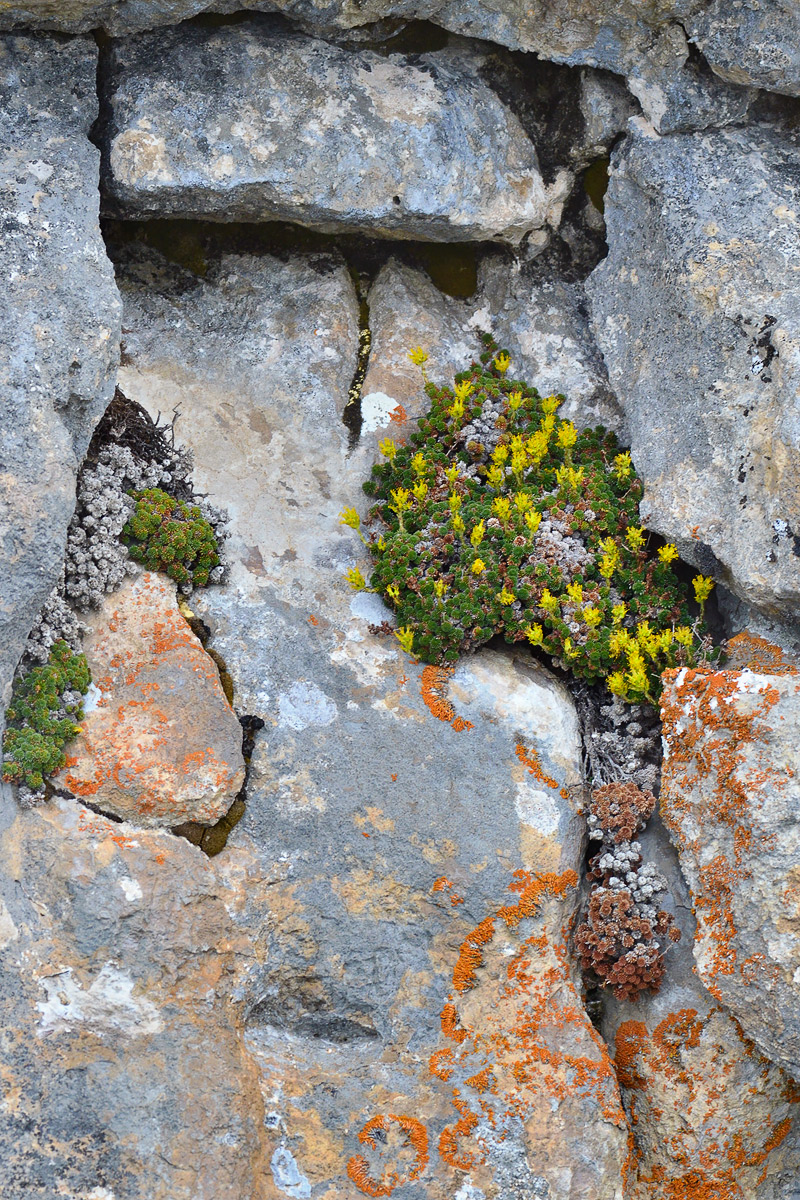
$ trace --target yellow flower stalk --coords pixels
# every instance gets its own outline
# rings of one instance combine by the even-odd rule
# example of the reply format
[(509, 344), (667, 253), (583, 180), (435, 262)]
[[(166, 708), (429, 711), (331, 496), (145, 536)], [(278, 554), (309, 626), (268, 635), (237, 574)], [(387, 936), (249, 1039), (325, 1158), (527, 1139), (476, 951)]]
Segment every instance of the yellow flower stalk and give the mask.
[(496, 490), (503, 486), (505, 479), (505, 473), (499, 466), (494, 465), (487, 471), (487, 481), (492, 488)]
[(445, 471), (445, 476), (451, 486), (454, 486), (459, 476), (459, 468), (458, 464), (454, 464)]
[(625, 603), (614, 604), (612, 608), (612, 621), (614, 625), (620, 625), (624, 619), (627, 612), (627, 607)]
[(542, 518), (541, 513), (535, 510), (524, 513), (524, 521), (530, 533), (534, 535), (538, 529)]
[(543, 413), (547, 416), (554, 415), (561, 403), (561, 399), (556, 395), (550, 395), (542, 400), (541, 405)]
[(510, 358), (508, 354), (504, 352), (502, 352), (496, 356), (493, 364), (496, 370), (503, 376), (508, 371), (510, 364)]
[(438, 599), (442, 600), (448, 590), (449, 585), (442, 580), (436, 580), (434, 583), (434, 591)]
[(521, 391), (515, 391), (508, 396), (508, 403), (511, 413), (515, 414), (523, 404), (523, 396)]
[(538, 646), (543, 644), (543, 630), (541, 625), (537, 623), (532, 625), (528, 625), (525, 630), (526, 637), (532, 646)]
[(510, 519), (511, 511), (511, 501), (506, 497), (495, 497), (492, 502), (492, 511), (502, 523), (506, 523)]
[(448, 496), (448, 503), (451, 513), (455, 514), (457, 512), (461, 509), (463, 497), (459, 493), (453, 492)]
[(514, 593), (504, 586), (500, 593), (498, 593), (496, 597), (501, 604), (505, 606), (515, 603), (516, 597)]
[(476, 548), (480, 545), (485, 535), (485, 523), (482, 519), (478, 524), (474, 526), (470, 534), (470, 541), (473, 547)]
[(474, 390), (474, 385), (470, 380), (455, 383), (454, 390), (456, 400), (464, 403)]
[(637, 552), (642, 548), (646, 539), (645, 530), (641, 527), (630, 526), (626, 533), (626, 540), (631, 550)]
[(534, 464), (538, 464), (542, 460), (546, 454), (548, 449), (548, 438), (541, 430), (536, 432), (529, 438), (525, 444), (525, 449), (529, 458)]
[(476, 558), (471, 567), (471, 571), (475, 576), (482, 574), (486, 569), (485, 564), (482, 559)]
[(694, 639), (694, 635), (690, 626), (678, 626), (674, 631), (674, 638), (679, 644), (687, 648), (692, 646)]
[(509, 456), (509, 446), (504, 443), (500, 443), (496, 448), (493, 454), (493, 462), (502, 467), (506, 463)]
[(420, 476), (424, 475), (428, 467), (427, 461), (422, 453), (418, 451), (411, 459), (411, 465), (412, 469), (416, 475)]
[(703, 607), (715, 585), (712, 578), (699, 575), (693, 578), (692, 583), (696, 601)]
[(461, 536), (465, 531), (465, 526), (464, 521), (460, 513), (456, 512), (451, 519), (451, 525), (455, 533)]
[(616, 455), (614, 461), (614, 472), (619, 480), (629, 477), (632, 472), (632, 466), (631, 457), (629, 452), (623, 452)]
[(596, 606), (586, 606), (583, 611), (582, 616), (584, 621), (591, 629), (595, 630), (602, 620), (602, 613)]
[(567, 585), (567, 594), (569, 599), (577, 603), (582, 602), (583, 596), (583, 589), (581, 584), (573, 582)]
[(420, 502), (424, 501), (428, 493), (428, 486), (424, 481), (418, 480), (412, 487), (411, 489), (416, 500)]
[(513, 495), (514, 504), (519, 514), (523, 514), (529, 511), (532, 507), (532, 500), (529, 494), (521, 492), (518, 492)]
[(628, 693), (628, 686), (624, 672), (617, 671), (610, 674), (607, 679), (607, 685), (612, 694), (617, 695), (625, 699)]
[(557, 598), (551, 594), (547, 587), (543, 591), (539, 601), (539, 606), (549, 613), (554, 617), (559, 611), (559, 602)]
[(408, 357), (414, 365), (422, 367), (429, 359), (427, 352), (426, 353), (420, 345), (408, 352)]
[(392, 464), (397, 452), (397, 447), (394, 441), (390, 438), (385, 438), (379, 444), (379, 452), (391, 462)]
[(666, 565), (674, 561), (679, 558), (679, 553), (676, 546), (668, 542), (667, 544), (659, 548), (657, 553), (660, 562)]
[(400, 599), (400, 589), (398, 583), (394, 583), (389, 585), (386, 590), (389, 597), (395, 604), (398, 604)]

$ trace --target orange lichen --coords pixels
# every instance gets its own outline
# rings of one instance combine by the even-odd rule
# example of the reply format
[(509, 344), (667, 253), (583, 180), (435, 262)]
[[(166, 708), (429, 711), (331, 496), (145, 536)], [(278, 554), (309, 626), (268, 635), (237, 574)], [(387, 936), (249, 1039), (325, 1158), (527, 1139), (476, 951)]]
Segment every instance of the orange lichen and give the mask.
[(448, 681), (453, 672), (452, 668), (442, 668), (426, 664), (422, 671), (420, 684), (421, 696), (428, 709), (437, 719), (450, 724), (456, 732), (472, 729), (474, 724), (457, 715), (454, 708), (447, 696), (447, 687)]
[[(702, 1017), (693, 1008), (669, 1014), (650, 1032), (643, 1021), (624, 1021), (617, 1030), (615, 1065), (630, 1113), (637, 1171), (631, 1187), (631, 1200), (741, 1200), (759, 1182), (757, 1171), (786, 1137), (792, 1123), (791, 1108), (798, 1100), (790, 1080), (764, 1058), (731, 1018), (716, 1008)], [(759, 1086), (746, 1089), (741, 1085), (746, 1078), (757, 1078)]]
[(390, 422), (398, 424), (404, 424), (408, 419), (408, 414), (402, 404), (398, 403), (389, 415)]
[[(521, 870), (515, 872), (510, 887), (516, 901), (501, 905), (467, 934), (461, 945), (452, 976), (453, 990), (441, 1012), (441, 1028), (450, 1045), (431, 1057), (431, 1070), (437, 1077), (452, 1083), (452, 1101), (459, 1118), (444, 1129), (439, 1140), (439, 1155), (452, 1167), (468, 1171), (484, 1158), (478, 1130), (482, 1122), (501, 1137), (512, 1119), (530, 1119), (541, 1103), (590, 1094), (604, 1115), (617, 1126), (625, 1125), (614, 1073), (605, 1045), (589, 1023), (571, 977), (566, 948), (566, 929), (555, 939), (543, 928), (524, 929), (524, 923), (540, 915), (547, 900), (563, 900), (578, 883), (576, 872), (537, 875)], [(461, 1000), (471, 989), (477, 989), (478, 1000)]]
[[(711, 993), (720, 999), (718, 978), (737, 972), (737, 933), (733, 909), (735, 897), (751, 874), (750, 864), (756, 836), (762, 849), (769, 850), (772, 839), (757, 832), (759, 795), (766, 787), (774, 794), (784, 788), (790, 775), (774, 768), (761, 750), (771, 731), (766, 719), (780, 698), (777, 689), (765, 681), (758, 685), (746, 683), (754, 677), (728, 671), (688, 670), (666, 672), (662, 714), (669, 751), (663, 772), (661, 812), (679, 847), (699, 863), (702, 859), (699, 835), (690, 841), (686, 829), (714, 829), (723, 846), (713, 861), (698, 869), (694, 900), (698, 923), (696, 937), (702, 976)], [(747, 971), (753, 980), (752, 958)]]
[(772, 675), (798, 675), (798, 667), (787, 659), (785, 652), (781, 647), (745, 630), (729, 640), (727, 644), (728, 661), (726, 665), (728, 670), (748, 669), (758, 674)]
[(318, 626), (319, 622), (318, 618), (312, 614), (308, 618), (308, 622), (313, 626)]
[[(347, 1174), (359, 1190), (371, 1197), (389, 1196), (398, 1185), (414, 1181), (420, 1177), (428, 1163), (428, 1136), (425, 1127), (418, 1119), (406, 1115), (380, 1114), (368, 1120), (357, 1136), (361, 1144), (378, 1153), (379, 1165), (383, 1167), (380, 1176), (376, 1180), (365, 1154), (357, 1154), (351, 1157), (347, 1164)], [(396, 1135), (394, 1143), (384, 1135), (392, 1133)], [(379, 1129), (382, 1135), (381, 1145), (375, 1135)], [(391, 1160), (384, 1166), (382, 1161), (385, 1156)], [(410, 1156), (411, 1162), (405, 1161)]]
[(560, 788), (557, 781), (544, 773), (538, 760), (538, 756), (534, 748), (528, 751), (522, 743), (518, 743), (515, 747), (515, 753), (518, 759), (528, 768), (528, 772), (536, 778), (538, 782), (558, 791), (563, 799), (570, 799), (570, 794), (567, 788)]

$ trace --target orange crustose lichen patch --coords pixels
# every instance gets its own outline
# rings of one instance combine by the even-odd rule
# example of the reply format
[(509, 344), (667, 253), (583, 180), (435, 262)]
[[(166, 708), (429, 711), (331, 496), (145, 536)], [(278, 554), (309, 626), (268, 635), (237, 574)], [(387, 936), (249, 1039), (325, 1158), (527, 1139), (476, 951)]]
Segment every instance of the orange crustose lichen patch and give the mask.
[[(686, 830), (714, 829), (724, 848), (712, 860), (699, 867), (693, 889), (697, 920), (698, 961), (706, 987), (718, 999), (722, 998), (717, 981), (738, 971), (737, 933), (733, 908), (734, 896), (750, 875), (749, 861), (755, 849), (769, 850), (768, 839), (757, 833), (758, 792), (767, 787), (773, 795), (786, 786), (787, 777), (760, 760), (760, 750), (771, 729), (766, 719), (780, 697), (776, 689), (764, 680), (755, 690), (742, 692), (742, 682), (756, 677), (726, 671), (684, 670), (666, 672), (662, 714), (668, 750), (663, 773), (661, 812), (681, 851), (688, 850), (697, 863), (703, 862), (699, 833), (691, 840)], [(753, 965), (750, 961), (746, 981), (753, 981)], [(761, 837), (760, 846), (754, 845), (754, 837)]]
[(485, 1160), (480, 1128), (490, 1128), (501, 1140), (512, 1119), (530, 1120), (540, 1105), (573, 1097), (591, 1097), (607, 1118), (620, 1127), (626, 1125), (614, 1073), (605, 1045), (589, 1023), (580, 998), (573, 985), (566, 952), (567, 930), (559, 926), (556, 938), (540, 927), (525, 928), (525, 923), (537, 917), (544, 921), (543, 906), (564, 900), (579, 882), (575, 872), (535, 874), (517, 870), (510, 888), (516, 900), (501, 905), (469, 932), (462, 943), (452, 976), (453, 990), (441, 1012), (441, 1028), (450, 1045), (430, 1056), (430, 1071), (449, 1084), (458, 1119), (443, 1129), (438, 1146), (441, 1159), (452, 1168), (468, 1170)]
[(522, 764), (528, 768), (528, 772), (535, 777), (538, 782), (553, 789), (558, 789), (561, 797), (565, 799), (569, 799), (569, 791), (565, 788), (560, 788), (557, 781), (543, 772), (535, 749), (527, 750), (521, 742), (515, 746), (515, 754)]
[(456, 715), (455, 709), (447, 697), (447, 683), (452, 673), (452, 668), (444, 668), (427, 665), (423, 668), (420, 685), (421, 693), (424, 702), (433, 715), (438, 719), (450, 724), (457, 733), (474, 727), (472, 723)]
[[(622, 1023), (617, 1031), (615, 1064), (630, 1115), (636, 1167), (629, 1189), (630, 1200), (745, 1200), (765, 1177), (768, 1155), (781, 1144), (790, 1129), (792, 1108), (800, 1098), (790, 1079), (766, 1060), (742, 1032), (734, 1020), (721, 1009), (713, 1009), (704, 1016), (689, 1007), (667, 1015), (650, 1033), (643, 1021), (630, 1020)], [(757, 1086), (745, 1086), (755, 1078)]]
[(761, 637), (744, 630), (728, 641), (727, 646), (728, 661), (727, 670), (748, 669), (758, 674), (798, 675), (798, 667), (788, 661), (782, 648)]
[[(389, 1196), (399, 1184), (412, 1182), (421, 1176), (428, 1162), (428, 1136), (424, 1125), (414, 1117), (391, 1114), (379, 1114), (367, 1121), (358, 1135), (359, 1142), (375, 1155), (378, 1164), (371, 1164), (363, 1152), (352, 1156), (347, 1164), (347, 1175), (360, 1191), (371, 1197)], [(376, 1135), (379, 1130), (381, 1137), (380, 1143)], [(381, 1170), (377, 1178), (373, 1172)]]

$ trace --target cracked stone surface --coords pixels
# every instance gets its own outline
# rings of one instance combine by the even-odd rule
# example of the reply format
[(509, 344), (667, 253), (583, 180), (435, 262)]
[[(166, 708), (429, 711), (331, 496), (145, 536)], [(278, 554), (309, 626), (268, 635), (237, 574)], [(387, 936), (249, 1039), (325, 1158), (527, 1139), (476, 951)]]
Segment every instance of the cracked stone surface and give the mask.
[(222, 257), (200, 282), (148, 252), (131, 253), (119, 266), (127, 333), (122, 390), (151, 409), (180, 403), (200, 489), (225, 497), (233, 522), (231, 584), (197, 602), (234, 679), (237, 706), (266, 720), (251, 760), (247, 811), (216, 864), (240, 881), (234, 919), (259, 947), (244, 984), (248, 1007), (245, 1041), (258, 1066), (267, 1117), (266, 1150), (275, 1187), (291, 1194), (350, 1198), (401, 1177), (404, 1196), (445, 1200), (468, 1184), (478, 1194), (535, 1194), (548, 1186), (552, 1197), (620, 1198), (627, 1137), (615, 1081), (603, 1046), (583, 1011), (565, 952), (582, 853), (580, 761), (575, 711), (565, 689), (525, 654), (485, 650), (447, 674), (417, 664), (369, 628), (390, 616), (375, 596), (349, 592), (342, 572), (364, 558), (357, 539), (337, 522), (342, 507), (359, 501), (359, 486), (379, 435), (395, 428), (390, 416), (351, 454), (341, 417), (357, 354), (357, 308), (349, 276), (338, 258)]
[(596, 337), (630, 426), (633, 459), (646, 485), (640, 513), (646, 525), (677, 544), (684, 558), (726, 583), (744, 601), (790, 623), (800, 614), (800, 427), (797, 404), (800, 309), (797, 297), (800, 173), (800, 156), (796, 142), (764, 127), (657, 139), (642, 131), (626, 140), (614, 157), (606, 207), (609, 254), (587, 281)]
[(0, 37), (0, 246), (4, 295), (0, 315), (0, 424), (4, 433), (0, 450), (0, 522), (2, 555), (0, 575), (0, 710), (7, 704), (12, 677), (36, 614), (57, 581), (62, 566), (67, 527), (74, 508), (76, 472), (95, 425), (112, 394), (119, 349), (120, 304), (98, 224), (99, 155), (87, 137), (98, 110), (95, 88), (97, 50), (90, 38)]
[(175, 584), (164, 575), (144, 571), (106, 598), (99, 612), (91, 616), (83, 647), (93, 678), (80, 733), (68, 748), (66, 765), (52, 781), (58, 787), (104, 811), (141, 827), (173, 827), (189, 820), (211, 825), (229, 809), (244, 780), (241, 726), (225, 697), (216, 667), (178, 609)]
[(663, 696), (664, 737), (667, 750), (661, 808), (679, 853), (681, 866), (690, 887), (698, 924), (693, 948), (699, 976), (712, 996), (733, 1014), (765, 1054), (796, 1078), (800, 1075), (800, 1022), (797, 1015), (800, 984), (800, 845), (797, 834), (800, 796), (797, 780), (800, 679), (795, 668), (778, 666), (778, 675), (756, 671), (697, 671), (673, 673)]
[(549, 186), (542, 180), (535, 147), (516, 118), (483, 79), (485, 54), (465, 43), (436, 53), (409, 57), (352, 51), (287, 31), (281, 24), (256, 20), (218, 29), (182, 28), (117, 41), (111, 50), (110, 118), (104, 177), (107, 194), (124, 214), (297, 221), (323, 231), (364, 230), (384, 236), (452, 241), (495, 239), (517, 244), (527, 235), (557, 225), (573, 176), (563, 169)]

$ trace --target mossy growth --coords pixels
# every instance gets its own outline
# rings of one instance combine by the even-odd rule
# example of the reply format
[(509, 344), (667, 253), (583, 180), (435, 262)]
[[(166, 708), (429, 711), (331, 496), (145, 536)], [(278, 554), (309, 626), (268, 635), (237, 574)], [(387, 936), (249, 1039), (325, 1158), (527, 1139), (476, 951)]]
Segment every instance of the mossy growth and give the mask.
[(6, 713), (7, 726), (3, 741), (3, 780), (23, 784), (36, 792), (43, 787), (45, 777), (57, 772), (65, 763), (64, 747), (79, 731), (78, 723), (83, 717), (82, 699), (88, 689), (91, 679), (85, 655), (76, 655), (63, 640), (54, 643), (47, 664), (34, 668), (14, 683), (11, 701)]
[[(678, 552), (673, 545), (658, 545), (637, 520), (643, 488), (629, 455), (603, 427), (580, 432), (557, 414), (565, 396), (542, 396), (525, 382), (509, 378), (510, 357), (487, 336), (481, 360), (455, 377), (454, 387), (434, 385), (427, 377), (422, 349), (409, 356), (420, 365), (431, 407), (407, 445), (381, 442), (382, 461), (363, 488), (374, 500), (366, 543), (376, 562), (370, 585), (396, 610), (400, 645), (427, 662), (445, 664), (501, 633), (508, 642), (526, 641), (564, 668), (589, 681), (606, 681), (611, 691), (632, 702), (657, 700), (661, 672), (668, 667), (697, 664), (717, 655), (703, 622), (703, 606), (714, 583), (699, 575), (694, 580), (695, 600), (675, 569)], [(359, 516), (351, 509), (342, 514), (343, 523), (360, 528)], [(356, 569), (348, 574), (353, 588), (367, 585)]]
[(180, 584), (188, 583), (195, 587), (208, 584), (210, 571), (220, 563), (217, 540), (212, 526), (202, 515), (198, 507), (175, 498), (159, 488), (150, 488), (133, 494), (137, 506), (122, 532), (122, 538), (132, 558), (150, 570), (163, 572)]

